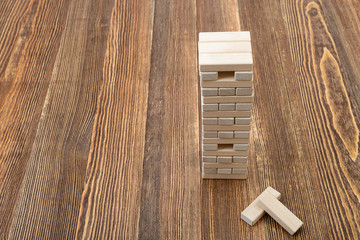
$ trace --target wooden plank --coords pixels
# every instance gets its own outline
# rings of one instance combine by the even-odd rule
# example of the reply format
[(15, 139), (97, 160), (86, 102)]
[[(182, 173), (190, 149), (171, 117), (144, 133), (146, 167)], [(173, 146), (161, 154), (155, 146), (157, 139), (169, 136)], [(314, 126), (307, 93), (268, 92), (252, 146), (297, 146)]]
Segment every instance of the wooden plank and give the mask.
[(214, 81), (202, 81), (201, 83), (202, 87), (209, 88), (216, 87), (235, 88), (251, 88), (253, 85), (253, 81), (244, 81), (226, 80), (218, 80)]
[(226, 42), (243, 41), (247, 42), (251, 40), (250, 33), (249, 31), (239, 31), (235, 32), (200, 32), (199, 35), (199, 42)]
[(247, 177), (247, 175), (245, 174), (205, 174), (203, 173), (202, 175), (203, 179), (246, 179)]
[(219, 150), (215, 151), (203, 151), (203, 155), (206, 156), (246, 156), (248, 155), (248, 151), (226, 151)]
[(202, 126), (203, 130), (216, 130), (220, 131), (224, 130), (241, 131), (247, 131), (251, 129), (251, 126), (249, 125), (204, 125)]
[(250, 40), (245, 42), (199, 42), (198, 47), (198, 52), (201, 53), (235, 53), (250, 52), (251, 54), (251, 44)]
[(223, 169), (228, 168), (245, 168), (247, 167), (247, 163), (208, 163), (204, 162), (203, 164), (203, 168), (225, 168)]
[(203, 143), (211, 143), (226, 144), (243, 143), (249, 143), (249, 139), (243, 138), (203, 138)]
[(213, 103), (233, 103), (252, 102), (254, 98), (254, 96), (214, 96), (212, 97), (203, 97), (203, 102), (204, 104)]
[[(233, 117), (251, 117), (251, 111), (205, 111), (207, 112), (203, 112), (203, 117), (207, 118), (220, 117), (224, 118)], [(234, 124), (234, 120), (233, 123), (231, 124)], [(220, 120), (219, 123), (220, 125)]]
[(265, 192), (259, 196), (258, 201), (258, 205), (263, 209), (275, 220), (287, 231), (292, 235), (297, 232), (299, 228), (303, 225), (303, 222), (294, 214), (287, 208), (274, 196), (269, 192), (267, 191)]
[(200, 71), (206, 72), (213, 71), (231, 71), (252, 70), (253, 63), (252, 54), (250, 53), (204, 53), (199, 55), (199, 61)]
[(265, 210), (260, 207), (259, 204), (259, 199), (265, 192), (269, 192), (272, 195), (277, 199), (280, 199), (281, 195), (280, 193), (271, 187), (268, 187), (247, 207), (241, 212), (241, 219), (243, 220), (251, 226), (252, 226), (265, 214)]

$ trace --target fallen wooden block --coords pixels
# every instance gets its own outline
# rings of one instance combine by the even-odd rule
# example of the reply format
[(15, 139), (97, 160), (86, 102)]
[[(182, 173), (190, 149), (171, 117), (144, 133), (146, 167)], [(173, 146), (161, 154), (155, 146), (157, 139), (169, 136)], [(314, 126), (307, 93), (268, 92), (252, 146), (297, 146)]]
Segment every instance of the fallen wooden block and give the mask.
[(265, 214), (265, 210), (260, 207), (259, 204), (259, 199), (263, 194), (268, 193), (269, 193), (277, 199), (280, 199), (281, 195), (280, 193), (271, 187), (269, 187), (263, 191), (241, 214), (241, 219), (245, 221), (247, 223), (252, 226)]
[(292, 235), (303, 225), (303, 222), (287, 208), (275, 197), (269, 192), (265, 192), (265, 193), (260, 196), (259, 195), (259, 200), (258, 205), (263, 209), (276, 221), (288, 232)]

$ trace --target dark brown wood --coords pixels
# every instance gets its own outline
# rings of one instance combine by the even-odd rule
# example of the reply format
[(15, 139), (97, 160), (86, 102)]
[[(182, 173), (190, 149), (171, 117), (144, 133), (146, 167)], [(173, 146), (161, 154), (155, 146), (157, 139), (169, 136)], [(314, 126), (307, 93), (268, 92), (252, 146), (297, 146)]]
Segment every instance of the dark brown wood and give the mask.
[[(36, 1), (11, 0), (0, 3), (0, 239), (233, 239), (360, 239), (360, 159), (359, 155), (360, 77), (360, 2), (353, 0), (307, 1), (199, 0), (180, 1), (162, 0), (153, 1), (85, 0)], [(250, 30), (254, 57), (254, 79), (255, 97), (252, 113), (248, 180), (201, 180), (200, 156), (199, 85), (197, 59), (197, 40), (199, 31), (234, 31)], [(268, 186), (272, 186), (282, 194), (281, 201), (305, 223), (299, 232), (291, 236), (266, 214), (252, 228), (240, 219), (241, 211)]]

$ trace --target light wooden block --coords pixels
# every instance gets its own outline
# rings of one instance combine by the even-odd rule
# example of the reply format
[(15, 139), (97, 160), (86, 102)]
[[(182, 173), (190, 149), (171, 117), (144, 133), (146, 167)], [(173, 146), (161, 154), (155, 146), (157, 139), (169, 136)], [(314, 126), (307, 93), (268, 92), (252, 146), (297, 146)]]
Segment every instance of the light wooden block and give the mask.
[(245, 139), (243, 138), (248, 139), (250, 135), (251, 134), (247, 131), (235, 131), (234, 136), (236, 138), (241, 138)]
[(245, 168), (235, 168), (233, 169), (232, 170), (232, 174), (246, 174), (247, 173), (247, 169)]
[(219, 118), (218, 120), (218, 124), (221, 125), (233, 125), (234, 123), (234, 119), (233, 117), (231, 118)]
[(218, 96), (218, 88), (202, 88), (202, 95), (205, 96)]
[(198, 47), (199, 54), (200, 53), (231, 53), (252, 52), (251, 46), (251, 42), (249, 41), (245, 41), (247, 42), (199, 42)]
[(230, 81), (224, 80), (217, 80), (215, 81), (202, 81), (201, 83), (201, 87), (208, 88), (215, 88), (213, 87), (221, 88), (219, 87), (226, 88), (244, 88), (248, 89), (249, 88), (251, 89), (253, 85), (253, 82), (251, 81), (242, 81), (228, 80)]
[(252, 128), (251, 127), (250, 125), (204, 125), (203, 128), (203, 130), (213, 130), (224, 131), (222, 130), (228, 131), (226, 130), (235, 131), (248, 131)]
[(236, 88), (236, 95), (241, 96), (252, 96), (253, 94), (253, 89), (251, 88)]
[(236, 110), (239, 111), (250, 111), (252, 108), (252, 104), (250, 103), (236, 103)]
[[(203, 168), (245, 168), (247, 167), (247, 163), (205, 163), (205, 161), (203, 164)], [(219, 156), (218, 157), (219, 159)]]
[(219, 90), (218, 95), (221, 96), (234, 96), (235, 94), (235, 88), (219, 88)]
[[(218, 132), (216, 131), (203, 131), (203, 138), (213, 138), (217, 139), (218, 137)], [(204, 143), (206, 143), (205, 141)]]
[(234, 136), (234, 132), (232, 131), (223, 132), (225, 131), (219, 131), (218, 133), (218, 137), (221, 138), (233, 138)]
[(249, 31), (242, 31), (240, 32), (200, 32), (199, 35), (199, 42), (235, 42), (233, 41), (242, 42), (246, 42), (251, 40), (250, 33)]
[[(234, 111), (211, 111), (203, 112), (203, 117), (209, 118), (216, 117), (223, 117), (227, 118), (232, 117), (232, 118), (237, 117), (250, 117), (251, 115), (251, 111), (240, 111), (236, 110)], [(234, 122), (233, 123), (234, 125)]]
[(247, 144), (249, 143), (249, 139), (243, 138), (203, 138), (203, 143), (218, 144), (231, 144), (242, 143)]
[(217, 162), (220, 163), (232, 163), (232, 157), (220, 156), (218, 157), (217, 158)]
[(251, 81), (252, 79), (252, 77), (253, 75), (251, 71), (249, 72), (235, 72), (235, 80), (240, 81)]
[(218, 144), (203, 144), (203, 150), (206, 151), (216, 151), (218, 148)]
[(214, 150), (216, 151), (210, 150), (212, 151), (203, 151), (203, 156), (235, 156), (248, 156), (248, 151), (237, 151), (231, 150), (233, 151), (225, 150)]
[(270, 187), (269, 187), (264, 191), (241, 213), (241, 219), (243, 220), (250, 225), (253, 226), (265, 213), (264, 209), (261, 208), (258, 203), (259, 203), (259, 197), (266, 193), (270, 193), (272, 195), (277, 199), (280, 199), (281, 195), (279, 192), (274, 189)]
[(208, 71), (235, 71), (252, 70), (253, 64), (252, 53), (199, 53), (199, 64), (201, 72)]
[(249, 118), (235, 118), (235, 124), (240, 125), (250, 125), (251, 123), (251, 119)]
[(247, 163), (247, 161), (248, 157), (246, 156), (242, 157), (238, 156), (234, 156), (233, 158), (233, 162), (236, 163)]
[(217, 173), (220, 174), (231, 174), (231, 169), (217, 169)]
[(214, 163), (218, 162), (217, 161), (217, 157), (215, 156), (203, 156), (202, 159), (203, 162)]
[[(219, 105), (217, 104), (202, 104), (203, 110), (204, 111), (215, 111), (219, 110)], [(234, 108), (235, 110), (235, 105)]]
[(249, 144), (234, 144), (233, 146), (234, 150), (239, 151), (243, 151), (248, 150)]
[(217, 173), (217, 169), (210, 169), (204, 168), (203, 171), (203, 173), (208, 174), (216, 174)]
[(236, 180), (234, 179), (240, 180), (248, 178), (246, 174), (204, 174), (203, 172), (202, 177), (204, 179), (229, 179)]
[(218, 78), (218, 72), (200, 72), (200, 80), (203, 81), (203, 80), (206, 81), (210, 81), (217, 80)]
[(235, 110), (235, 103), (222, 103), (220, 104), (219, 105), (219, 110), (222, 111), (230, 111)]
[(253, 102), (254, 97), (253, 95), (251, 96), (211, 96), (203, 97), (202, 100), (204, 104), (215, 103), (239, 103), (246, 102), (250, 103)]
[(203, 118), (202, 121), (204, 125), (217, 125), (218, 123), (218, 118)]
[(264, 192), (266, 193), (260, 195), (258, 205), (263, 209), (275, 220), (287, 231), (292, 235), (303, 225), (303, 222), (287, 208), (274, 196), (270, 193), (269, 192)]

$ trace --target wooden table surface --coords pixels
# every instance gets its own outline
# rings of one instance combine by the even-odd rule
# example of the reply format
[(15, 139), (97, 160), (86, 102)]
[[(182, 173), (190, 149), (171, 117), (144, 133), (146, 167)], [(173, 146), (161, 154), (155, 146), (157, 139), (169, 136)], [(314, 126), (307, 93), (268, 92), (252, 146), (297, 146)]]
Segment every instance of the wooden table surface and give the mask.
[[(133, 0), (4, 0), (0, 5), (0, 239), (181, 239), (360, 239), (360, 159), (359, 155), (360, 95), (360, 2), (355, 0), (297, 1), (241, 0), (237, 1), (203, 0), (182, 1), (160, 0), (145, 1)], [(234, 31), (251, 30), (254, 61), (254, 80), (255, 98), (252, 115), (251, 142), (247, 180), (202, 180), (200, 154), (199, 90), (197, 52), (198, 31)], [(253, 228), (240, 219), (240, 212), (269, 185), (282, 193), (282, 202), (305, 223), (293, 238), (266, 214)]]

